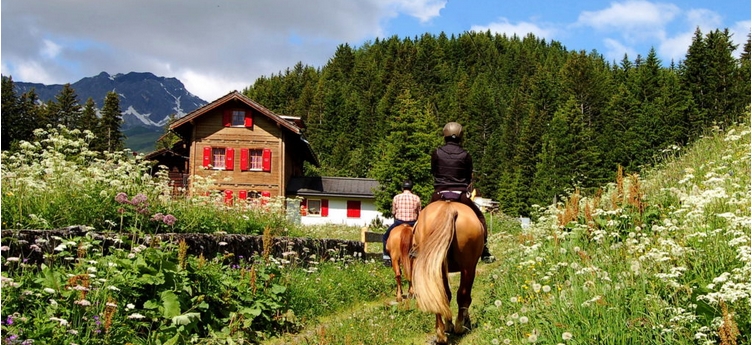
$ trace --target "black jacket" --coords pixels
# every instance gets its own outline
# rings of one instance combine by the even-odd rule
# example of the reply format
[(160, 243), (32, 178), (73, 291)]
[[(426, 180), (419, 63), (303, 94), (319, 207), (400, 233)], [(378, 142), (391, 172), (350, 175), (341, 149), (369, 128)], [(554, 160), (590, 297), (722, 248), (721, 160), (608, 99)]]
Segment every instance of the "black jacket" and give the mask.
[(452, 142), (448, 142), (431, 153), (431, 172), (434, 178), (434, 186), (436, 190), (444, 190), (467, 191), (467, 188), (471, 182), (472, 177), (473, 165), (470, 154), (466, 151), (457, 143)]

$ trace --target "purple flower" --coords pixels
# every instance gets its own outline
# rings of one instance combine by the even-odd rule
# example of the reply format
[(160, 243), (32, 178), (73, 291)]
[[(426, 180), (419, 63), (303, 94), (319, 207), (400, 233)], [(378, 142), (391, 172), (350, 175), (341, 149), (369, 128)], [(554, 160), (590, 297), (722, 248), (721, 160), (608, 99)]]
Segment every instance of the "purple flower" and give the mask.
[(165, 216), (161, 213), (157, 213), (152, 216), (151, 220), (156, 221), (162, 221), (164, 217)]
[(129, 202), (133, 205), (138, 205), (147, 201), (147, 196), (141, 193), (140, 193), (133, 197), (133, 199)]
[(175, 225), (173, 224), (177, 221), (176, 217), (170, 214), (164, 216), (163, 221), (166, 224), (170, 226)]
[(115, 197), (115, 201), (122, 204), (127, 203), (129, 202), (127, 194), (123, 192), (119, 192)]
[(8, 316), (5, 323), (7, 324), (5, 325), (12, 325), (14, 321), (12, 316)]

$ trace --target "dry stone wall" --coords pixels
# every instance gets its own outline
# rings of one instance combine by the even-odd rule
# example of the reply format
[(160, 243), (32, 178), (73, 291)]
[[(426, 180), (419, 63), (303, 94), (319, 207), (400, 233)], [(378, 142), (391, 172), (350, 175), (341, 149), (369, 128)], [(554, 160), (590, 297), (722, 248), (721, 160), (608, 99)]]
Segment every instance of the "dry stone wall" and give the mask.
[[(2, 257), (18, 257), (29, 263), (43, 263), (45, 254), (55, 254), (55, 248), (64, 241), (70, 241), (75, 238), (85, 236), (98, 241), (105, 256), (117, 248), (130, 251), (134, 247), (142, 244), (148, 246), (160, 242), (165, 242), (177, 244), (184, 240), (188, 247), (188, 254), (196, 256), (203, 255), (207, 260), (221, 255), (232, 262), (262, 254), (264, 249), (263, 236), (231, 234), (169, 233), (137, 236), (132, 234), (106, 233), (91, 232), (82, 226), (72, 226), (67, 228), (48, 230), (2, 230)], [(350, 257), (364, 258), (364, 246), (362, 242), (348, 240), (281, 237), (273, 237), (269, 252), (271, 256), (281, 258), (294, 253), (304, 259), (314, 254), (317, 261)]]

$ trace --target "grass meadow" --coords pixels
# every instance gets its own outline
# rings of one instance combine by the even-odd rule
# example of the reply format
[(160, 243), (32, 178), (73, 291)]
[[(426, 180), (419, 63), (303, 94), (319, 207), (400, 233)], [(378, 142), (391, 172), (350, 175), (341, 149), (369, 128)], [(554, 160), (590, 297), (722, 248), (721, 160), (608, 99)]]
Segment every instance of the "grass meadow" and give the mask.
[[(17, 152), (2, 154), (2, 229), (50, 229), (83, 224), (123, 245), (105, 254), (101, 242), (90, 236), (20, 244), (11, 236), (3, 236), (1, 315), (3, 344), (271, 344), (296, 342), (306, 344), (425, 344), (433, 330), (433, 316), (417, 311), (411, 301), (402, 304), (384, 303), (394, 296), (393, 273), (383, 265), (346, 256), (336, 260), (323, 260), (305, 252), (274, 259), (265, 252), (245, 259), (226, 252), (213, 258), (188, 255), (185, 243), (138, 242), (131, 235), (164, 232), (234, 233), (281, 236), (358, 239), (360, 229), (338, 226), (302, 227), (286, 222), (281, 199), (264, 206), (237, 204), (229, 207), (209, 195), (175, 199), (164, 175), (150, 176), (150, 166), (127, 151), (98, 155), (85, 149), (91, 134), (58, 128), (37, 131), (38, 141), (20, 144)], [(557, 205), (540, 205), (530, 227), (523, 228), (510, 217), (492, 215), (489, 245), (498, 261), (480, 267), (471, 308), (474, 327), (466, 336), (451, 338), (455, 344), (750, 344), (750, 133), (748, 124), (725, 131), (715, 130), (677, 155), (674, 150), (655, 166), (639, 175), (616, 170), (613, 181), (596, 195), (582, 195), (576, 189)], [(6, 254), (10, 246), (22, 246), (44, 253), (44, 263), (36, 266)], [(196, 181), (196, 189), (209, 188), (213, 180)]]

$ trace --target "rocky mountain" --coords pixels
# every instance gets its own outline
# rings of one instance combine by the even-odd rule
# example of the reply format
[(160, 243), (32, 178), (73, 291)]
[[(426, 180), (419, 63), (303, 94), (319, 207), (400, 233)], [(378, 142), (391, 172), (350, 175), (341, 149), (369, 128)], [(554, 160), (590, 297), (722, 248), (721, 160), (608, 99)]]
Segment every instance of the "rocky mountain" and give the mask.
[[(90, 96), (101, 110), (106, 94), (111, 91), (117, 92), (120, 96), (120, 107), (122, 111), (124, 123), (122, 129), (126, 137), (126, 145), (135, 151), (149, 151), (157, 137), (163, 133), (164, 127), (170, 115), (174, 114), (180, 117), (208, 103), (186, 90), (182, 82), (175, 78), (159, 77), (147, 72), (134, 72), (113, 75), (103, 72), (95, 76), (84, 78), (71, 84), (78, 97), (78, 101), (82, 106)], [(34, 88), (41, 101), (46, 102), (55, 98), (62, 91), (63, 85), (48, 85), (18, 81), (13, 81), (19, 94)]]

